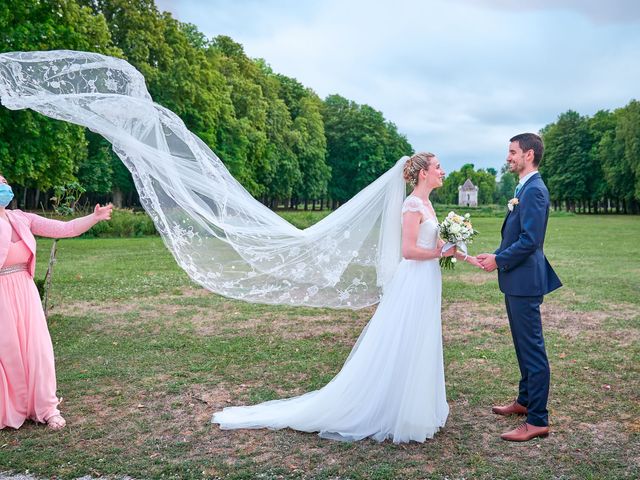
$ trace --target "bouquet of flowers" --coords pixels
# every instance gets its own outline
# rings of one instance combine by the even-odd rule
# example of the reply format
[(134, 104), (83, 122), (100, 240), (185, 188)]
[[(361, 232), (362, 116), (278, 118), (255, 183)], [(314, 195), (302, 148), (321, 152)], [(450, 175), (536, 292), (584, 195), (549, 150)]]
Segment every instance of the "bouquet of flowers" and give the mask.
[[(468, 245), (472, 243), (473, 239), (478, 233), (473, 227), (470, 221), (470, 216), (468, 213), (463, 216), (457, 214), (451, 210), (444, 220), (440, 223), (439, 228), (441, 238), (447, 243), (443, 248), (443, 252), (455, 246), (463, 253), (466, 254)], [(456, 257), (444, 257), (440, 259), (440, 267), (448, 269), (453, 269), (456, 261)]]

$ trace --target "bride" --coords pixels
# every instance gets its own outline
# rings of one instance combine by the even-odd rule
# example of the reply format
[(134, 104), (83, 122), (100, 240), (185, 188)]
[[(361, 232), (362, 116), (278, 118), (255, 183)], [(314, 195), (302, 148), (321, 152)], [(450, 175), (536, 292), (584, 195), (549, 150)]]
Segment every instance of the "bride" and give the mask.
[(353, 441), (369, 437), (379, 441), (390, 439), (395, 443), (414, 441), (423, 442), (445, 425), (449, 410), (446, 399), (441, 332), (441, 275), (438, 258), (453, 255), (477, 266), (476, 258), (460, 254), (453, 248), (443, 252), (444, 242), (438, 237), (438, 222), (429, 198), (431, 191), (441, 186), (445, 174), (436, 156), (430, 153), (416, 153), (405, 162), (403, 178), (415, 188), (402, 205), (402, 259), (375, 313), (365, 328), (340, 372), (323, 388), (294, 398), (271, 401), (252, 406), (230, 407), (214, 414), (212, 422), (220, 424), (221, 429), (260, 428), (280, 429), (287, 427), (306, 432), (319, 432), (321, 437), (338, 440)]

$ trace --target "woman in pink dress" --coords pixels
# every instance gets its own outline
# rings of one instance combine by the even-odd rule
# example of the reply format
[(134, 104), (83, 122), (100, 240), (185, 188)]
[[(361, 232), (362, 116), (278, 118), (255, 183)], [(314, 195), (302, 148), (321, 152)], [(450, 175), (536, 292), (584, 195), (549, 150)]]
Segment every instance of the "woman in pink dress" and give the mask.
[(59, 400), (56, 395), (56, 382), (53, 349), (38, 291), (34, 281), (36, 243), (34, 235), (56, 238), (74, 237), (83, 233), (100, 221), (110, 219), (112, 206), (96, 206), (93, 214), (67, 222), (52, 220), (18, 210), (5, 209), (13, 197), (13, 193), (5, 178), (0, 175), (0, 429), (7, 427), (19, 428), (27, 419), (43, 423), (55, 430), (63, 428), (66, 422), (58, 409)]

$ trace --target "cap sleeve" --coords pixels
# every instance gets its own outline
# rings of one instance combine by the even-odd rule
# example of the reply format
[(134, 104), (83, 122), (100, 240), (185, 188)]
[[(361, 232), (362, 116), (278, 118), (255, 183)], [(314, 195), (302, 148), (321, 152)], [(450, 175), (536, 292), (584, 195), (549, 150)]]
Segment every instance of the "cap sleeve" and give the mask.
[(414, 196), (410, 195), (405, 200), (402, 206), (402, 215), (406, 212), (419, 212), (424, 215), (426, 209), (422, 200)]

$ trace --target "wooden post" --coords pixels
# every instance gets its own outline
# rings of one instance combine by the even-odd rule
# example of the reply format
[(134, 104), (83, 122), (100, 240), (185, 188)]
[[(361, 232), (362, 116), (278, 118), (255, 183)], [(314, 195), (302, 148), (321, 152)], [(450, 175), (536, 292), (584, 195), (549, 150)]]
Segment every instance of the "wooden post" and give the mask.
[(47, 271), (45, 276), (44, 285), (44, 313), (46, 318), (48, 319), (49, 307), (50, 307), (49, 302), (51, 287), (52, 283), (53, 265), (55, 264), (56, 260), (57, 245), (58, 239), (54, 239), (51, 249), (49, 262)]

